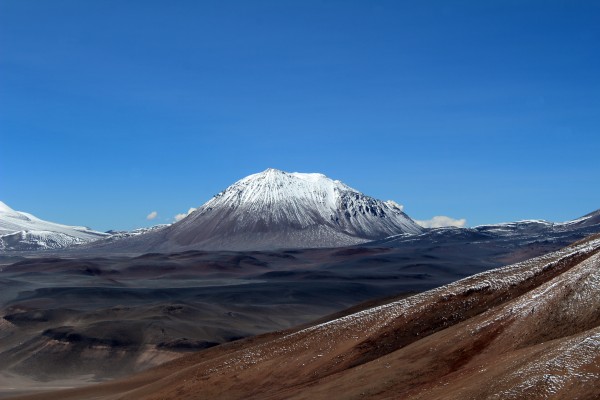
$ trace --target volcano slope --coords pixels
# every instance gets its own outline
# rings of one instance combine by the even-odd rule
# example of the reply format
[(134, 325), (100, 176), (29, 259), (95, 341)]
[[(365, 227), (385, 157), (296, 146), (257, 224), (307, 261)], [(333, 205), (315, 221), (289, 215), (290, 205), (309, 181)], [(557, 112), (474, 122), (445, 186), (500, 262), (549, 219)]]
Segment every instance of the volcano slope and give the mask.
[(127, 379), (88, 387), (20, 398), (25, 399), (204, 399), (238, 399), (391, 398), (414, 399), (532, 399), (599, 398), (600, 391), (600, 236), (594, 236), (558, 251), (509, 266), (478, 274), (436, 289), (311, 326), (264, 335), (219, 346), (172, 361)]
[(320, 248), (349, 246), (385, 238), (391, 235), (421, 233), (425, 230), (403, 212), (403, 207), (393, 201), (382, 201), (364, 194), (339, 181), (318, 173), (290, 173), (270, 168), (262, 172), (248, 176), (234, 183), (176, 223), (154, 231), (117, 240), (111, 238), (75, 249), (82, 252), (108, 251), (112, 253), (177, 252), (190, 250), (233, 251), (247, 251), (301, 248)]

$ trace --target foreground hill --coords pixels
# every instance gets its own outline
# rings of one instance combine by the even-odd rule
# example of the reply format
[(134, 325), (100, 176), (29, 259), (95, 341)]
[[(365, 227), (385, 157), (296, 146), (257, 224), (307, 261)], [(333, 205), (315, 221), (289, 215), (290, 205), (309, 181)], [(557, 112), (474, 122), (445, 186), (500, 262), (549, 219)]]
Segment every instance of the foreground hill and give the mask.
[(90, 387), (22, 398), (101, 399), (230, 399), (255, 398), (288, 399), (341, 398), (473, 399), (492, 398), (503, 399), (596, 398), (600, 397), (600, 238), (596, 236), (555, 252), (506, 267), (478, 274), (427, 292), (300, 329), (265, 335), (224, 345), (173, 361), (127, 379)]
[(4, 252), (15, 251), (33, 251), (55, 249), (60, 249), (79, 244), (87, 243), (111, 236), (108, 234), (94, 231), (86, 227), (70, 226), (55, 223), (42, 220), (28, 213), (16, 211), (9, 207), (4, 203), (0, 201), (0, 251)]

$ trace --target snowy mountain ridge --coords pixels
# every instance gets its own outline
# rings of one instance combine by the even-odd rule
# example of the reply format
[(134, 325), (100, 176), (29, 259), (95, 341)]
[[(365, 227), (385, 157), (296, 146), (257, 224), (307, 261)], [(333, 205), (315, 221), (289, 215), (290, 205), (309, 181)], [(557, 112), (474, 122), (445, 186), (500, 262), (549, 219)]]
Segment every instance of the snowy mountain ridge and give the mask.
[(110, 234), (109, 240), (113, 241), (120, 240), (126, 238), (138, 236), (157, 231), (165, 228), (171, 225), (169, 224), (160, 224), (149, 227), (139, 228), (129, 231), (122, 231), (110, 230), (105, 233)]
[(14, 210), (0, 200), (0, 251), (30, 251), (62, 248), (78, 244), (86, 243), (110, 236), (109, 234), (95, 231), (85, 227), (64, 225), (51, 222), (40, 219), (31, 214)]

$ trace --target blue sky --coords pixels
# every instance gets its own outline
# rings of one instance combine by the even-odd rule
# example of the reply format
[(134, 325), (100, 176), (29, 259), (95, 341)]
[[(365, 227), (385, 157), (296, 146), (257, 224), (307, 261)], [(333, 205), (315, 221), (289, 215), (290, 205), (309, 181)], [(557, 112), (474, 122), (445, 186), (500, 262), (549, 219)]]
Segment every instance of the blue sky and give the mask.
[[(239, 178), (272, 167), (290, 171), (324, 173), (379, 199), (392, 199), (404, 205), (406, 213), (419, 220), (441, 215), (467, 219), (469, 225), (533, 218), (563, 221), (600, 208), (600, 23), (600, 2), (592, 1), (180, 1), (89, 1), (1, 0), (0, 5), (0, 199), (12, 207), (57, 222), (86, 225), (98, 230), (127, 229), (172, 221), (174, 215), (201, 204)], [(152, 222), (145, 219), (152, 210), (159, 214)]]

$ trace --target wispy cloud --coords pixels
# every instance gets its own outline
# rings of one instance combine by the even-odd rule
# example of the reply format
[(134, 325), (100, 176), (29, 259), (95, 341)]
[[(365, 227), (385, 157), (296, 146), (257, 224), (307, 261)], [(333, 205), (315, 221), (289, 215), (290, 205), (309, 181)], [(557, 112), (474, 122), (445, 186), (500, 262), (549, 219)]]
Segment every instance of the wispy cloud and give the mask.
[(175, 222), (179, 221), (186, 217), (190, 214), (196, 210), (196, 208), (191, 208), (186, 212), (188, 213), (183, 213), (177, 214), (174, 218)]
[(154, 220), (158, 215), (157, 211), (152, 211), (151, 213), (147, 215), (146, 219), (149, 220)]
[(446, 216), (435, 216), (428, 220), (415, 220), (415, 222), (423, 227), (428, 228), (453, 227), (464, 227), (466, 224), (466, 219), (456, 219)]

